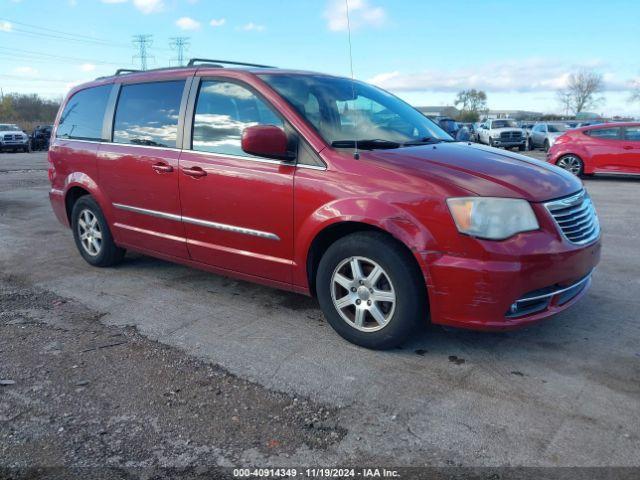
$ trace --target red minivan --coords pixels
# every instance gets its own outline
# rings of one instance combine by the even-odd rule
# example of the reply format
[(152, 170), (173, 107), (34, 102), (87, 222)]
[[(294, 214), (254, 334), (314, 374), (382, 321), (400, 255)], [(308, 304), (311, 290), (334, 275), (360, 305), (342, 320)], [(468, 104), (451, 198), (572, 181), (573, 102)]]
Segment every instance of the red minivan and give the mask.
[(428, 320), (435, 324), (484, 330), (503, 330), (527, 325), (567, 308), (586, 293), (600, 255), (600, 229), (594, 206), (579, 179), (560, 168), (513, 153), (474, 144), (456, 142), (437, 125), (397, 97), (368, 84), (334, 76), (251, 65), (223, 68), (224, 62), (210, 61), (201, 64), (191, 61), (189, 67), (117, 74), (72, 89), (58, 114), (49, 153), (52, 208), (61, 222), (71, 227), (78, 250), (87, 262), (100, 268), (118, 263), (127, 249), (230, 276), (317, 297), (327, 320), (340, 335), (356, 344), (379, 349), (397, 346)]

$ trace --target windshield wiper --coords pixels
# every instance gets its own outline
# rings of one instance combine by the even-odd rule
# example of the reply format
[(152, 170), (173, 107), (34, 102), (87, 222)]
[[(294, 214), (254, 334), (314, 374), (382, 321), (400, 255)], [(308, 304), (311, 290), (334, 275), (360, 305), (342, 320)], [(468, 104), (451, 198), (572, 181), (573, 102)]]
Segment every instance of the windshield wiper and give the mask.
[(436, 138), (432, 137), (423, 137), (422, 139), (411, 141), (406, 142), (401, 145), (404, 146), (416, 146), (425, 145), (444, 142), (453, 142), (454, 140)]
[(338, 148), (355, 148), (357, 143), (357, 147), (367, 150), (382, 149), (393, 149), (401, 147), (403, 144), (396, 142), (387, 140), (379, 139), (364, 139), (360, 140), (339, 140), (333, 141), (331, 145)]

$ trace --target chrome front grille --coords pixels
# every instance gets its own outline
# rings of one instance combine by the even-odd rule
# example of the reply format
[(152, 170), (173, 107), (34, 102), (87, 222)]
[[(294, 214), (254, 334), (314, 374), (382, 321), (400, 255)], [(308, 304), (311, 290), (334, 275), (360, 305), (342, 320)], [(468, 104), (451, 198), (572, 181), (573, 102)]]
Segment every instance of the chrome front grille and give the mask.
[(588, 194), (584, 190), (577, 194), (567, 198), (546, 203), (545, 206), (551, 214), (563, 235), (566, 239), (572, 243), (581, 245), (589, 243), (598, 238), (600, 234), (600, 227), (595, 208)]
[(502, 132), (500, 136), (501, 140), (518, 140), (522, 139), (522, 132), (519, 132), (514, 131), (510, 132)]
[(9, 134), (5, 134), (3, 139), (6, 141), (14, 140), (13, 139), (13, 135)]

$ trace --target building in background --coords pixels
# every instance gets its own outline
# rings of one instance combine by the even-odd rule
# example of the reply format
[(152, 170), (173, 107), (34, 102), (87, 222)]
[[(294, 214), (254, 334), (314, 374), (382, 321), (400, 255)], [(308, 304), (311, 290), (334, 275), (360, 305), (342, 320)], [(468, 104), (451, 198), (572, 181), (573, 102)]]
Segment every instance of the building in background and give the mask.
[(526, 120), (535, 120), (543, 116), (542, 112), (527, 111), (521, 110), (506, 110), (492, 109), (494, 110), (489, 110), (485, 118), (488, 119), (503, 119)]
[(415, 108), (428, 117), (448, 117), (456, 119), (460, 113), (460, 110), (453, 106), (419, 106)]

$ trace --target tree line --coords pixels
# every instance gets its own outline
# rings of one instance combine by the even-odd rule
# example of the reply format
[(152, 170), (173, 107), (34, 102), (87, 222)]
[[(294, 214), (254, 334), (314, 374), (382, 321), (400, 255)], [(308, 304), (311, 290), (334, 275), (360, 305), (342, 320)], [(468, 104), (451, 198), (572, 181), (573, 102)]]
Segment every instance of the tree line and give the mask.
[[(569, 76), (565, 87), (557, 91), (557, 98), (565, 116), (575, 115), (597, 107), (605, 100), (602, 94), (604, 87), (604, 80), (602, 74), (594, 71), (583, 70), (573, 73)], [(477, 122), (483, 114), (488, 112), (486, 91), (473, 89), (459, 91), (453, 103), (456, 107), (460, 106), (461, 111), (457, 120), (464, 122)], [(633, 93), (630, 99), (640, 101), (640, 84)], [(556, 117), (554, 114), (546, 117)]]
[(59, 108), (61, 100), (53, 100), (43, 98), (36, 94), (27, 94), (12, 93), (3, 95), (0, 99), (0, 123), (10, 123), (19, 125), (24, 131), (30, 131), (37, 125), (41, 125), (52, 124)]

